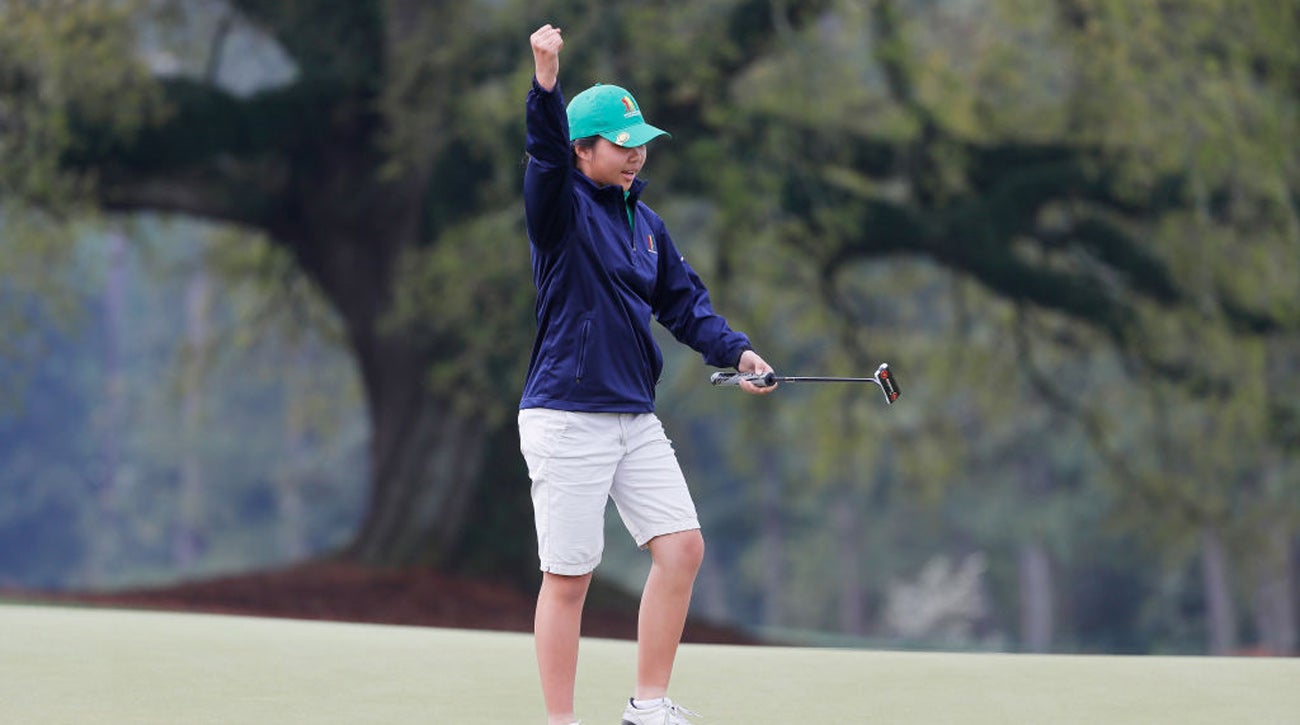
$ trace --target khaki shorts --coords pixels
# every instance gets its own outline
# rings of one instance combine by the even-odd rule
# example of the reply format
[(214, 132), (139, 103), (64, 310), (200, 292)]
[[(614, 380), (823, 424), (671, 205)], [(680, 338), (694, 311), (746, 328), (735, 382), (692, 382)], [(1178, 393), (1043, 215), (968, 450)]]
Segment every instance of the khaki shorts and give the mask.
[(662, 535), (700, 528), (696, 511), (673, 448), (655, 414), (588, 413), (532, 408), (519, 411), (520, 446), (529, 470), (541, 571), (565, 575), (580, 575), (592, 572), (601, 561), (604, 543), (604, 516), (607, 500), (612, 498), (625, 526), (639, 547), (645, 547), (651, 539)]

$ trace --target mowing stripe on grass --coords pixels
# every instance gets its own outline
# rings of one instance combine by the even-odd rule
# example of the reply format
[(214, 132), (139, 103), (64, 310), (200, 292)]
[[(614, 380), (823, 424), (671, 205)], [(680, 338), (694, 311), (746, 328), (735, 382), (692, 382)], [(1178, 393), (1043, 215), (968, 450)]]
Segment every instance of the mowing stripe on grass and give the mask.
[[(426, 628), (136, 611), (0, 605), (0, 722), (31, 723), (535, 723), (544, 722), (531, 639), (528, 635)], [(686, 645), (679, 656), (672, 695), (705, 715), (708, 725), (783, 723), (1259, 723), (1300, 724), (1300, 660), (1155, 657), (1052, 656), (925, 653)], [(577, 697), (579, 713), (589, 723), (615, 722), (633, 683), (635, 651), (631, 642), (592, 639), (583, 641)]]

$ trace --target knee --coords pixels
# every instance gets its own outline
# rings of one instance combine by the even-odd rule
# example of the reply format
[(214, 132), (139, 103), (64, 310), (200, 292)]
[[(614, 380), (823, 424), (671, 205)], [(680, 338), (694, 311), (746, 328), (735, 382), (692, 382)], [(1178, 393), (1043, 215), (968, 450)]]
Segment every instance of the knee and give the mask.
[(592, 576), (590, 573), (576, 576), (562, 575), (545, 572), (538, 598), (549, 600), (563, 606), (581, 605), (585, 600)]
[(700, 568), (705, 552), (705, 542), (699, 529), (661, 536), (652, 541), (650, 547), (654, 564), (679, 572), (694, 574)]

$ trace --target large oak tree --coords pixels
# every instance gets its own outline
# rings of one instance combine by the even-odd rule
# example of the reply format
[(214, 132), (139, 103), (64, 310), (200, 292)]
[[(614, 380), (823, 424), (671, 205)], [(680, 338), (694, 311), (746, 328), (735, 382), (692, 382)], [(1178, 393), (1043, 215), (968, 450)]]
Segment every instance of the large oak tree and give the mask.
[[(11, 33), (2, 65), (6, 147), (57, 151), (52, 172), (77, 182), (51, 188), (40, 178), (6, 176), (6, 191), (40, 198), (84, 193), (107, 210), (173, 212), (246, 227), (287, 251), (338, 313), (363, 381), (372, 431), (370, 508), (346, 554), (371, 564), (445, 563), (454, 558), (522, 572), (531, 556), (529, 506), (509, 413), (527, 351), (530, 292), (517, 193), (529, 31), (542, 22), (559, 22), (569, 40), (563, 81), (572, 89), (595, 79), (618, 79), (635, 88), (659, 124), (674, 130), (674, 159), (656, 159), (656, 184), (710, 199), (731, 222), (724, 241), (741, 241), (771, 222), (823, 273), (825, 300), (851, 321), (856, 313), (839, 284), (859, 260), (900, 255), (927, 257), (1003, 297), (1081, 321), (1128, 346), (1144, 309), (1183, 306), (1190, 295), (1164, 254), (1141, 235), (1160, 215), (1196, 203), (1195, 176), (1171, 164), (1134, 184), (1134, 149), (1083, 132), (973, 132), (956, 100), (936, 100), (905, 20), (907, 3), (739, 0), (630, 7), (557, 2), (544, 17), (525, 3), (395, 0), (261, 2), (236, 0), (197, 36), (208, 59), (219, 59), (231, 22), (257, 29), (290, 59), (292, 78), (251, 94), (234, 93), (205, 72), (148, 78), (126, 46), (144, 24), (145, 8), (85, 0), (68, 4), (65, 26), (39, 23), (39, 3), (9, 2), (10, 20), (25, 18), (52, 39), (44, 50)], [(789, 60), (866, 7), (864, 54), (811, 70)], [(1110, 4), (1061, 1), (1051, 16), (1063, 40), (1094, 33)], [(1223, 315), (1245, 329), (1274, 330), (1287, 321), (1225, 288), (1215, 301)], [(842, 97), (803, 98), (813, 80), (784, 77), (792, 68), (843, 75)], [(14, 109), (63, 120), (58, 135), (43, 134)], [(1097, 64), (1070, 64), (1082, 99), (1099, 85), (1086, 83)], [(1100, 111), (1081, 100), (1045, 100), (1078, 113), (1082, 126)], [(718, 265), (721, 285), (740, 246), (723, 244)], [(1253, 64), (1263, 84), (1282, 72), (1269, 56)], [(1175, 361), (1152, 356), (1153, 369), (1195, 378)], [(61, 57), (62, 65), (22, 61), (44, 55)], [(1061, 79), (1036, 79), (1035, 94)], [(1236, 51), (1194, 48), (1199, 57)], [(1211, 180), (1209, 212), (1222, 185)]]

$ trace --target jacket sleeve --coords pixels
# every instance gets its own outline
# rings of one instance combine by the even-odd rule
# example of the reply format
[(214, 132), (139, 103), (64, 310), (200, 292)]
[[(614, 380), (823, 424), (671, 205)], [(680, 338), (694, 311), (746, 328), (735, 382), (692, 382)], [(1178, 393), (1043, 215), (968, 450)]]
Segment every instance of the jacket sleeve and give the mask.
[(745, 334), (732, 330), (725, 319), (713, 310), (708, 292), (702, 281), (677, 250), (666, 230), (661, 225), (656, 233), (660, 241), (658, 278), (651, 304), (657, 320), (669, 330), (677, 340), (700, 352), (707, 364), (717, 367), (736, 367), (742, 353), (752, 347), (749, 339)]
[(529, 157), (525, 172), (524, 189), (526, 227), (531, 242), (539, 248), (552, 248), (560, 242), (572, 221), (573, 211), (571, 201), (571, 150), (568, 138), (569, 131), (564, 99), (559, 83), (549, 92), (541, 88), (534, 79), (526, 103), (526, 151)]

